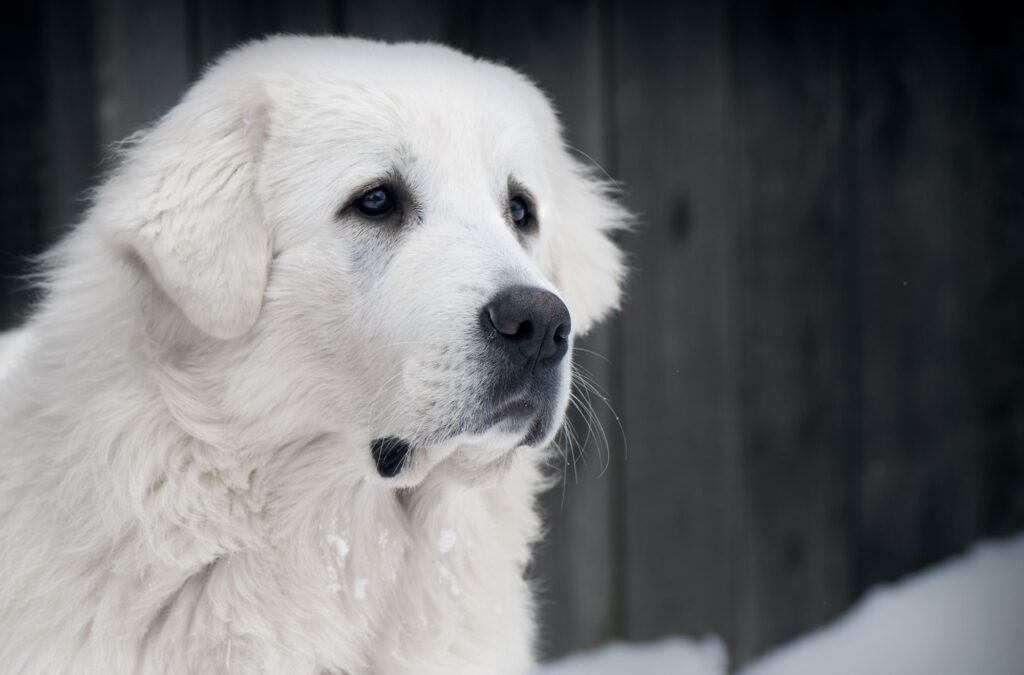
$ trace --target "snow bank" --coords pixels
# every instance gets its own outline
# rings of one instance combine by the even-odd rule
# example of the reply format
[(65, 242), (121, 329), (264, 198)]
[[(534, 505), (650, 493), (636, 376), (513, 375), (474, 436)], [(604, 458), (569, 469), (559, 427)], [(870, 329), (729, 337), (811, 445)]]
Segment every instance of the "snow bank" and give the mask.
[(567, 657), (541, 666), (535, 671), (535, 675), (725, 675), (727, 664), (725, 648), (721, 641), (715, 637), (693, 640), (680, 637), (670, 637), (657, 642), (641, 644), (611, 643), (593, 651)]
[(1021, 675), (1024, 671), (1024, 535), (1006, 541), (979, 545), (968, 554), (913, 575), (895, 585), (876, 588), (836, 622), (771, 653), (740, 671), (740, 675), (932, 675)]
[[(910, 576), (895, 584), (877, 587), (835, 622), (772, 652), (739, 671), (738, 675), (1024, 675), (1024, 533), (1005, 541), (978, 545), (966, 554)], [(594, 651), (570, 657), (539, 667), (534, 675), (725, 675), (727, 664), (725, 649), (717, 637), (696, 641), (677, 637), (646, 645), (611, 644)]]

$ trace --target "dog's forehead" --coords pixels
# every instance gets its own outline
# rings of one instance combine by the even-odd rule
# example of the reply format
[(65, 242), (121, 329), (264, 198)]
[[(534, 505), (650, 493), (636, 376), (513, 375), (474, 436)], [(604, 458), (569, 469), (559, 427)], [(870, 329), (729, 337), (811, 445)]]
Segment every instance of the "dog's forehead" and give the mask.
[(482, 156), (495, 160), (537, 159), (541, 147), (559, 136), (557, 121), (547, 99), (528, 79), (509, 68), (476, 59), (435, 44), (386, 44), (341, 42), (333, 52), (311, 65), (309, 60), (290, 65), (277, 81), (283, 91), (276, 97), (278, 112), (289, 133), (315, 132), (318, 138), (330, 137), (357, 144), (366, 151), (399, 151), (422, 157), (442, 156), (454, 160)]

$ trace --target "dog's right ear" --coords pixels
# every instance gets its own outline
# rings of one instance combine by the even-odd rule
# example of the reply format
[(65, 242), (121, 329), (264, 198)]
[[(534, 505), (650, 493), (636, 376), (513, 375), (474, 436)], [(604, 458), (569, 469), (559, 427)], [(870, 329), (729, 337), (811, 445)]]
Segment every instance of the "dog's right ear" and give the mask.
[(117, 205), (103, 217), (114, 239), (138, 256), (163, 290), (193, 324), (212, 336), (226, 339), (240, 336), (249, 330), (259, 316), (267, 279), (271, 245), (269, 231), (255, 190), (259, 155), (266, 129), (266, 102), (257, 81), (240, 81), (218, 65), (199, 82), (155, 126), (130, 145), (118, 170), (101, 192), (98, 202)]

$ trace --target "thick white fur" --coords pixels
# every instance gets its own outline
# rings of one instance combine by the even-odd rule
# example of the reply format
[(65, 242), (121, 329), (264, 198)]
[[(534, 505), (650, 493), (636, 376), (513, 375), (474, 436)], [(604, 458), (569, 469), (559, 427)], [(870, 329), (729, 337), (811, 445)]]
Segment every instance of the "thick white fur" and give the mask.
[[(453, 421), (475, 414), (483, 370), (472, 359), (478, 310), (498, 289), (521, 282), (556, 290), (570, 308), (577, 336), (617, 304), (622, 261), (608, 234), (623, 223), (623, 213), (565, 151), (556, 118), (542, 94), (520, 74), (438, 46), (382, 44), (350, 39), (282, 37), (250, 44), (227, 55), (159, 123), (130, 142), (120, 167), (97, 191), (87, 217), (50, 255), (45, 300), (27, 327), (30, 338), (0, 385), (0, 673), (383, 673), (524, 673), (530, 665), (535, 634), (531, 595), (522, 574), (540, 526), (533, 506), (551, 433), (534, 449), (501, 430), (445, 437)], [(388, 236), (337, 212), (351, 196), (387, 172), (399, 172), (420, 201), (415, 220)], [(369, 452), (370, 440), (387, 434), (424, 440), (396, 479), (379, 478)], [(528, 187), (537, 201), (540, 227), (535, 237), (518, 238), (504, 216), (509, 176)]]

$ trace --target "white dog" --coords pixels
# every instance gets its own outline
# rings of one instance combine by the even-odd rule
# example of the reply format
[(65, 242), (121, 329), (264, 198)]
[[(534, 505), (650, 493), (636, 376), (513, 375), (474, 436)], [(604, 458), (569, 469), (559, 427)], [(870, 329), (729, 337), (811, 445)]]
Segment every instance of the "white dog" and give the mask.
[(250, 44), (226, 56), (154, 127), (132, 140), (117, 171), (98, 189), (84, 221), (49, 255), (45, 300), (29, 324), (29, 340), (0, 390), (0, 673), (239, 673), (334, 674), (522, 673), (530, 668), (535, 627), (524, 569), (539, 527), (533, 499), (544, 482), (545, 450), (561, 423), (569, 392), (571, 342), (617, 304), (622, 271), (621, 256), (609, 237), (626, 215), (566, 151), (549, 101), (524, 77), (511, 70), (432, 45), (286, 36)]

